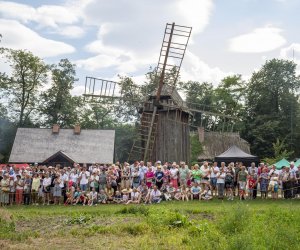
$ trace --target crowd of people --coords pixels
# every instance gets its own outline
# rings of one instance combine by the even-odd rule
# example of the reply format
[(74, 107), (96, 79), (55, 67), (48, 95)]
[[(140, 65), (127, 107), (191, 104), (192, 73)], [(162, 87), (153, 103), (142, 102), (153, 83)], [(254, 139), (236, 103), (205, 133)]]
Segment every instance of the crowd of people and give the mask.
[(247, 167), (240, 163), (231, 163), (227, 165), (223, 162), (219, 166), (217, 162), (212, 163), (204, 162), (200, 166), (196, 164), (190, 167), (183, 162), (177, 163), (167, 162), (163, 164), (159, 161), (153, 164), (149, 162), (137, 161), (131, 165), (127, 163), (122, 164), (118, 163), (109, 165), (97, 164), (88, 165), (75, 163), (73, 167), (49, 166), (41, 166), (37, 164), (26, 168), (20, 169), (8, 165), (0, 171), (0, 205), (44, 205), (57, 204), (90, 206), (111, 203), (121, 204), (140, 203), (149, 204), (163, 201), (178, 200), (184, 201), (195, 200), (210, 200), (214, 198), (231, 200), (238, 199), (256, 199), (259, 193), (262, 199), (270, 198), (274, 199), (283, 198), (287, 199), (300, 197), (300, 165), (297, 169), (292, 162), (278, 171), (275, 166), (271, 166), (261, 163), (257, 166), (253, 163)]

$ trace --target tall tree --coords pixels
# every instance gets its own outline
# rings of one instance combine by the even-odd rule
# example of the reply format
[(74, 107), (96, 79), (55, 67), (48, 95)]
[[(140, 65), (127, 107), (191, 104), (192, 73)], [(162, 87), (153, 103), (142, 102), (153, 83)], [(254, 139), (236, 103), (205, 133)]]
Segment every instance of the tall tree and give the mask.
[(1, 49), (1, 54), (5, 56), (11, 68), (11, 75), (7, 76), (3, 71), (0, 75), (0, 83), (5, 93), (5, 97), (9, 104), (12, 115), (18, 117), (16, 120), (18, 126), (22, 126), (26, 125), (26, 122), (30, 120), (32, 113), (37, 110), (39, 98), (39, 91), (40, 89), (46, 81), (48, 68), (45, 64), (39, 57), (35, 56), (30, 52), (22, 50)]
[(273, 59), (266, 62), (258, 72), (253, 73), (249, 83), (246, 105), (247, 109), (247, 115), (245, 121), (245, 128), (243, 132), (244, 137), (251, 143), (253, 152), (263, 157), (273, 157), (275, 152), (271, 149), (273, 148), (266, 146), (274, 144), (278, 138), (281, 141), (287, 141), (287, 148), (293, 144), (292, 140), (286, 140), (287, 137), (293, 138), (296, 123), (291, 122), (297, 115), (298, 110), (297, 108), (298, 98), (296, 94), (300, 87), (300, 79), (298, 75), (296, 75), (296, 65), (294, 62), (286, 60)]
[(72, 125), (77, 122), (78, 117), (76, 109), (80, 104), (82, 99), (71, 96), (71, 90), (73, 89), (75, 81), (77, 81), (76, 76), (75, 65), (71, 63), (68, 59), (61, 59), (59, 63), (51, 65), (51, 87), (42, 94), (43, 102), (41, 106), (41, 113), (45, 116), (45, 120), (44, 125), (48, 126), (52, 126), (54, 124), (58, 124), (62, 127), (68, 127)]

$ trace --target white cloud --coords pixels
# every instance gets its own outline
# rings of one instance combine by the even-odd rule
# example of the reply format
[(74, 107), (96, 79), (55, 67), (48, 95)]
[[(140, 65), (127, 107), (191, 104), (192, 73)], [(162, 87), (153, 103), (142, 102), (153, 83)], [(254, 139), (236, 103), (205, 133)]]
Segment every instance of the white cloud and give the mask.
[(68, 54), (75, 52), (75, 48), (70, 45), (66, 44), (66, 43), (44, 38), (32, 30), (23, 25), (16, 21), (0, 19), (0, 29), (3, 36), (2, 43), (1, 41), (1, 46), (14, 49), (24, 49), (28, 50), (41, 57), (50, 57)]
[(81, 7), (88, 3), (88, 0), (84, 5), (82, 2), (82, 6), (78, 5), (78, 1), (73, 0), (63, 5), (44, 5), (34, 8), (28, 5), (13, 2), (5, 1), (0, 1), (0, 13), (3, 18), (8, 19), (16, 20), (22, 23), (27, 24), (35, 24), (35, 27), (40, 30), (47, 28), (46, 31), (49, 30), (50, 33), (56, 33), (69, 38), (78, 38), (83, 36), (84, 34), (83, 28), (73, 25), (76, 24), (80, 24), (83, 16)]
[(216, 67), (212, 67), (203, 61), (197, 56), (191, 52), (187, 52), (184, 61), (185, 59), (181, 72), (181, 79), (184, 81), (192, 80), (193, 81), (206, 82), (210, 82), (214, 84), (215, 86), (219, 84), (222, 79), (227, 76), (234, 74), (231, 72), (223, 72), (220, 68)]
[(86, 31), (82, 28), (78, 26), (69, 25), (71, 26), (67, 26), (59, 27), (56, 32), (65, 37), (70, 38), (80, 38), (84, 36), (85, 32)]
[(229, 44), (229, 49), (234, 52), (251, 53), (259, 53), (271, 51), (276, 49), (282, 46), (286, 43), (286, 39), (280, 34), (282, 31), (281, 29), (270, 26), (255, 29), (250, 33), (244, 34), (230, 39)]

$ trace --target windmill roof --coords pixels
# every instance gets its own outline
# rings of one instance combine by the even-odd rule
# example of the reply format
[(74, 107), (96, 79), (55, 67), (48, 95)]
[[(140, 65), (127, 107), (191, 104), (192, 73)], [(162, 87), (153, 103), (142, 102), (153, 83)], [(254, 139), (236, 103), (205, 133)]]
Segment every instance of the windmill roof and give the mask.
[(74, 134), (74, 129), (60, 129), (58, 134), (53, 134), (51, 129), (29, 128), (18, 128), (12, 150), (10, 157), (9, 162), (17, 163), (21, 162), (34, 163), (34, 162), (41, 163), (60, 151), (66, 156), (78, 163), (112, 163), (113, 161), (114, 148), (115, 130), (88, 130), (82, 129), (80, 134)]
[[(185, 106), (185, 104), (179, 93), (176, 89), (175, 87), (165, 84), (164, 84), (162, 88), (161, 95), (161, 97), (169, 97), (173, 100), (176, 105), (181, 106)], [(156, 97), (157, 90), (156, 90), (152, 92), (151, 97)]]

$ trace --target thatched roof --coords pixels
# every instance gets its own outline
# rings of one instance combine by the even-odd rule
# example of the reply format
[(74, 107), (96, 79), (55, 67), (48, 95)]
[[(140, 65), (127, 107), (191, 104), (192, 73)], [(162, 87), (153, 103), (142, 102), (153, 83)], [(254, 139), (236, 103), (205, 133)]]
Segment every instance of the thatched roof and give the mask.
[[(225, 132), (227, 133), (215, 132), (204, 132), (204, 140), (205, 141), (201, 142), (203, 147), (203, 153), (202, 153), (198, 156), (198, 160), (212, 160), (217, 156), (221, 154), (231, 147), (231, 146), (235, 145), (237, 146), (245, 152), (249, 154), (250, 154), (250, 147), (249, 143), (240, 137), (239, 133), (231, 133)], [(198, 131), (201, 133), (199, 129)]]
[(58, 134), (53, 134), (51, 129), (29, 128), (19, 128), (16, 135), (9, 161), (13, 163), (23, 162), (32, 163), (41, 163), (58, 152), (61, 151), (71, 159), (78, 163), (112, 163), (113, 161), (114, 148), (115, 130), (81, 130), (80, 134), (74, 134), (74, 129), (60, 129)]

